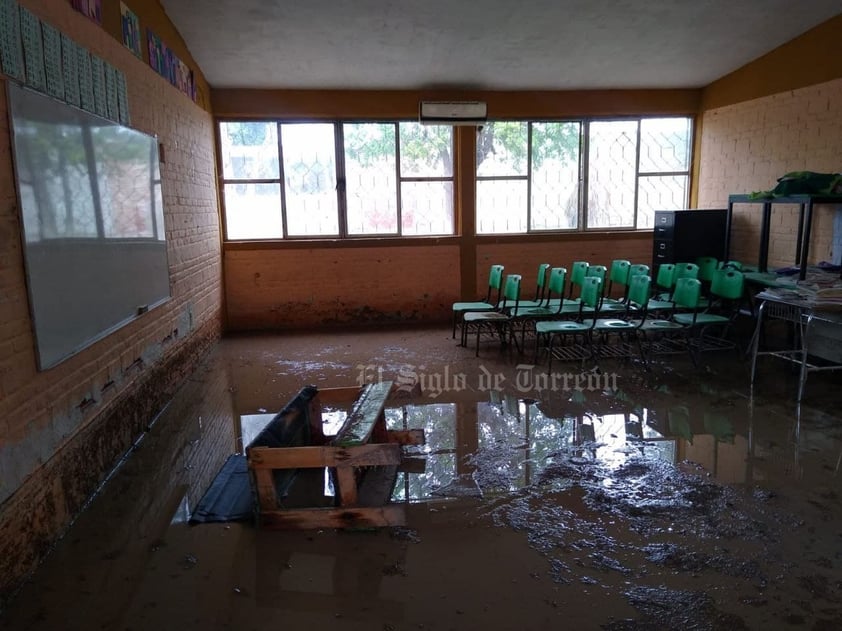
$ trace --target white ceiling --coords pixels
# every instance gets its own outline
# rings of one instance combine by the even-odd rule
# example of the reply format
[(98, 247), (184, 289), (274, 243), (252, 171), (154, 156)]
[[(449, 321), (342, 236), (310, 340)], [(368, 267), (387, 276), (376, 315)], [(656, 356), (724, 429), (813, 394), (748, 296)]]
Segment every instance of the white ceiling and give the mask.
[(842, 10), (838, 0), (503, 0), (160, 0), (212, 87), (378, 89), (413, 89), (436, 88), (518, 90), (533, 89), (664, 88), (702, 87), (830, 18)]

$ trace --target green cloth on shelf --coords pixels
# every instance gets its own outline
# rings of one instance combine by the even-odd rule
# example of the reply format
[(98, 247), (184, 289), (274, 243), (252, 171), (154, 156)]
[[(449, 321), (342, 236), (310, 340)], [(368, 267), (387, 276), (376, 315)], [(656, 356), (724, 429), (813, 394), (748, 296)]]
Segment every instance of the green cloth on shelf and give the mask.
[(842, 173), (820, 173), (809, 171), (796, 171), (787, 173), (778, 179), (778, 184), (770, 191), (753, 192), (748, 196), (754, 199), (763, 199), (796, 195), (813, 195), (832, 196), (837, 195), (842, 196)]

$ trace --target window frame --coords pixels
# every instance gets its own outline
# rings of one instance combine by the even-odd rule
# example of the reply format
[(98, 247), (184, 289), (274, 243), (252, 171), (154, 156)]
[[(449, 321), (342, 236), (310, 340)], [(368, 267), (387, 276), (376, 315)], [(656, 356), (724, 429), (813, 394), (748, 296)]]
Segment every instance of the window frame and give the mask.
[[(507, 175), (481, 176), (474, 173), (475, 191), (479, 181), (526, 181), (526, 230), (519, 232), (475, 232), (478, 237), (502, 237), (593, 232), (634, 232), (651, 230), (652, 227), (638, 227), (640, 212), (639, 206), (640, 184), (642, 178), (655, 177), (687, 177), (687, 184), (683, 207), (687, 206), (689, 202), (693, 168), (693, 147), (695, 131), (695, 118), (688, 114), (664, 114), (657, 115), (597, 116), (556, 119), (544, 118), (529, 119), (511, 118), (490, 120), (489, 122), (518, 122), (527, 123), (527, 156), (526, 175)], [(532, 228), (532, 182), (533, 124), (544, 124), (548, 123), (578, 123), (580, 127), (579, 162), (579, 184), (577, 210), (577, 226), (570, 228), (554, 228), (546, 229)], [(591, 227), (588, 200), (590, 173), (589, 163), (591, 147), (590, 138), (590, 124), (596, 122), (618, 122), (635, 121), (634, 206), (631, 226)], [(686, 171), (641, 171), (641, 122), (648, 119), (686, 119), (688, 126), (687, 167)], [(478, 209), (475, 205), (475, 226), (480, 224)]]
[[(215, 117), (214, 122), (216, 138), (219, 200), (223, 238), (223, 243), (270, 243), (312, 241), (345, 241), (374, 240), (445, 239), (459, 236), (457, 215), (456, 140), (455, 128), (451, 128), (451, 154), (454, 163), (449, 176), (401, 176), (401, 156), (400, 123), (419, 123), (410, 119), (375, 120), (361, 119), (285, 119), (274, 117), (261, 118)], [(289, 230), (282, 126), (296, 124), (328, 124), (333, 127), (334, 139), (334, 161), (337, 203), (337, 216), (338, 234), (289, 235)], [(396, 232), (363, 234), (349, 233), (348, 229), (347, 176), (345, 160), (345, 142), (344, 125), (392, 125), (395, 135), (395, 166)], [(222, 127), (223, 123), (258, 123), (276, 125), (278, 160), (278, 178), (230, 178), (225, 176), (222, 146)], [(280, 189), (281, 236), (265, 238), (255, 237), (231, 238), (228, 233), (228, 211), (225, 201), (225, 186), (234, 184), (263, 184), (278, 185)], [(401, 185), (406, 182), (449, 182), (451, 186), (451, 219), (453, 228), (450, 233), (422, 234), (403, 234), (402, 214), (403, 210)]]

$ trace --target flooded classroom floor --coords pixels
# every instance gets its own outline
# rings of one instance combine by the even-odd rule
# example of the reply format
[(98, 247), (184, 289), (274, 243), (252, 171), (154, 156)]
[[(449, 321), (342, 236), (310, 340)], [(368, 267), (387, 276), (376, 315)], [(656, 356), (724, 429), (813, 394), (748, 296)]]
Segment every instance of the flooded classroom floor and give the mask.
[[(479, 355), (457, 345), (446, 328), (231, 337), (220, 342), (157, 419), (0, 618), (1, 628), (41, 630), (388, 630), (667, 629), (842, 629), (842, 503), (839, 496), (842, 453), (838, 375), (810, 375), (803, 404), (795, 406), (796, 374), (773, 358), (763, 360), (754, 394), (749, 389), (748, 366), (732, 352), (706, 353), (698, 370), (684, 355), (657, 360), (647, 374), (639, 362), (604, 361), (596, 373), (589, 364), (553, 363), (554, 379), (528, 357), (485, 347)], [(396, 381), (398, 398), (390, 400), (385, 413), (391, 429), (424, 428), (426, 445), (406, 447), (392, 500), (406, 503), (406, 526), (376, 529), (283, 531), (258, 529), (252, 521), (191, 524), (189, 518), (223, 464), (307, 383), (326, 389), (382, 379)], [(333, 426), (344, 412), (327, 409), (323, 421)]]

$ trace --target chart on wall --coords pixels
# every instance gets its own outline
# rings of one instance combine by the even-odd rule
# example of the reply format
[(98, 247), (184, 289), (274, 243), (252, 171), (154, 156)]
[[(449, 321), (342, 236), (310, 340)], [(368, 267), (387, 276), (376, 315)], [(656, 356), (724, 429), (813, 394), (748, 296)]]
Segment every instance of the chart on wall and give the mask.
[[(123, 72), (91, 53), (52, 25), (40, 19), (36, 15), (13, 0), (0, 0), (0, 70), (6, 75), (52, 97), (123, 124), (130, 124), (127, 84)], [(83, 13), (94, 19), (101, 15), (101, 3), (97, 2), (74, 3), (74, 8), (84, 7)]]

